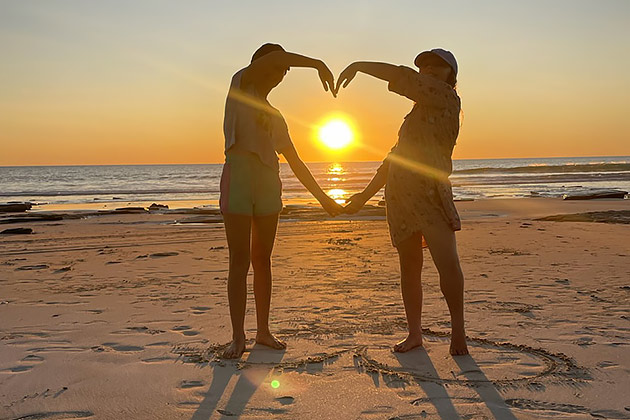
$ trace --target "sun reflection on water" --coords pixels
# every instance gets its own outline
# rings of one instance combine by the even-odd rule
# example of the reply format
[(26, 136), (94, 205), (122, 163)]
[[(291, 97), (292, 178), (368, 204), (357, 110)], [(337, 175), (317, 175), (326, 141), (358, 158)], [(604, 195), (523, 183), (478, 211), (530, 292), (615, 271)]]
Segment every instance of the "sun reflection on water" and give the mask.
[(342, 175), (346, 174), (346, 169), (339, 163), (332, 163), (327, 169), (326, 173), (328, 176), (327, 180), (329, 181), (336, 182), (345, 181), (345, 179)]
[(342, 164), (338, 163), (333, 163), (328, 167), (327, 172), (327, 174), (332, 175), (339, 175), (344, 174), (347, 172), (346, 171)]
[(348, 194), (346, 190), (338, 188), (336, 188), (328, 190), (327, 195), (333, 199), (339, 204), (344, 204), (346, 199), (347, 194)]
[(327, 181), (331, 182), (330, 188), (331, 186), (332, 188), (328, 190), (328, 195), (338, 203), (341, 204), (345, 204), (345, 200), (348, 196), (348, 191), (342, 188), (339, 188), (339, 183), (346, 181), (344, 176), (347, 172), (346, 168), (340, 163), (334, 163), (330, 164), (326, 170)]

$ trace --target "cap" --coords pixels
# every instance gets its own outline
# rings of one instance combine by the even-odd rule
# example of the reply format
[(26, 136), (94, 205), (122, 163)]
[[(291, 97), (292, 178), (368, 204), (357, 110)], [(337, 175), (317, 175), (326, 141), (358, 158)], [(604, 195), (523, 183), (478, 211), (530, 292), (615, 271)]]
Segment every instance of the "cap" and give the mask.
[(419, 65), (423, 58), (430, 54), (436, 55), (442, 59), (447, 63), (448, 63), (454, 72), (454, 75), (457, 76), (458, 69), (458, 65), (456, 60), (453, 54), (449, 51), (440, 48), (436, 48), (431, 50), (422, 52), (415, 58), (414, 63), (417, 67), (421, 67)]

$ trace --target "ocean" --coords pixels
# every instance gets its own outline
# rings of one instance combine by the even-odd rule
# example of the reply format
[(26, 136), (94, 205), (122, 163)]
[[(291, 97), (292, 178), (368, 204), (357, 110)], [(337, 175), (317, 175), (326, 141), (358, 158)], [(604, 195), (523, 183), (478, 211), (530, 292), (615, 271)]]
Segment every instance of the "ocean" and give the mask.
[[(122, 165), (100, 166), (34, 166), (0, 167), (0, 203), (28, 201), (37, 204), (33, 210), (51, 210), (110, 209), (127, 206), (147, 206), (152, 203), (167, 204), (172, 208), (189, 207), (217, 207), (222, 164), (200, 164), (196, 165)], [(482, 199), (532, 197), (559, 197), (566, 193), (584, 192), (593, 189), (618, 189), (630, 191), (630, 156), (606, 157), (455, 160), (451, 178), (455, 199)], [(328, 194), (339, 202), (364, 189), (381, 162), (322, 162), (307, 164), (317, 181)], [(284, 204), (317, 204), (315, 200), (294, 176), (287, 164), (280, 164)], [(382, 198), (383, 190), (372, 199), (374, 203)]]

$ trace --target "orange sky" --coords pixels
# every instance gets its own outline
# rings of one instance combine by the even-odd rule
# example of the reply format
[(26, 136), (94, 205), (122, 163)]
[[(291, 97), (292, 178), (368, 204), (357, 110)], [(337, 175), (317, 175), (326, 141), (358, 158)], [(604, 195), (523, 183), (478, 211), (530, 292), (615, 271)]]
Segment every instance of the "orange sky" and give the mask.
[[(453, 158), (486, 158), (630, 155), (627, 94), (630, 84), (623, 71), (630, 63), (628, 50), (630, 2), (576, 2), (567, 0), (552, 3), (537, 1), (517, 6), (491, 1), (461, 2), (456, 9), (441, 9), (430, 2), (402, 2), (396, 7), (352, 3), (335, 6), (341, 17), (352, 12), (352, 20), (339, 19), (322, 27), (326, 7), (285, 4), (280, 12), (252, 4), (246, 9), (195, 3), (185, 9), (165, 2), (117, 2), (102, 4), (71, 1), (0, 2), (0, 118), (0, 165), (190, 163), (214, 163), (223, 161), (222, 123), (224, 102), (231, 75), (249, 62), (252, 52), (263, 42), (279, 42), (288, 50), (324, 59), (336, 75), (353, 60), (378, 60), (411, 66), (418, 51), (439, 46), (452, 50), (460, 62), (459, 90), (465, 115)], [(385, 83), (360, 74), (336, 99), (323, 91), (314, 69), (293, 69), (269, 99), (284, 114), (297, 150), (306, 161), (380, 160), (396, 141), (397, 130), (413, 103), (388, 91)], [(348, 115), (357, 126), (359, 143), (338, 153), (322, 149), (314, 138), (314, 127), (334, 111)], [(431, 16), (418, 28), (413, 17), (423, 14)]]

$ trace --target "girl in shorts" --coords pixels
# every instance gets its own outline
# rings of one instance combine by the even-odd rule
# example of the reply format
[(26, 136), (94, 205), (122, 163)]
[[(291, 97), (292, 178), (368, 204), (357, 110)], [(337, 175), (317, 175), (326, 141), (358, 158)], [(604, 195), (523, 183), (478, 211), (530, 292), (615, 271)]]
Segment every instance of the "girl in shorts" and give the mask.
[(222, 355), (226, 358), (239, 358), (245, 350), (244, 322), (247, 294), (246, 280), (251, 262), (254, 272), (254, 289), (257, 325), (256, 342), (277, 349), (285, 348), (286, 344), (274, 337), (269, 329), (269, 314), (272, 284), (271, 261), (279, 214), (282, 208), (278, 153), (283, 154), (297, 178), (314, 196), (332, 217), (342, 212), (343, 208), (323, 192), (297, 153), (289, 135), (287, 124), (278, 110), (271, 106), (267, 99), (270, 91), (278, 85), (291, 67), (309, 67), (317, 70), (325, 90), (335, 94), (333, 75), (323, 61), (287, 52), (278, 44), (264, 44), (255, 52), (249, 65), (233, 75), (225, 107), (224, 127), (226, 159), (220, 183), (220, 208), (223, 216), (229, 251), (228, 297), (233, 335), (232, 342)]

